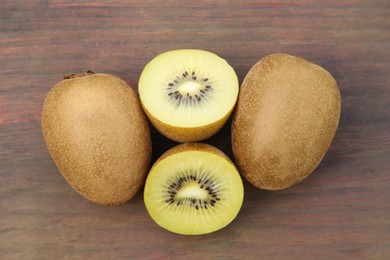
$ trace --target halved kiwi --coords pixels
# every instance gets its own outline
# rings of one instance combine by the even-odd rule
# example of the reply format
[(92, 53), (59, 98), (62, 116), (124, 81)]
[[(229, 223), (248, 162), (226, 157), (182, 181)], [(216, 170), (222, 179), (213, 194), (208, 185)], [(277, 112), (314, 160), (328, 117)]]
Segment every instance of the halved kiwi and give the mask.
[(187, 50), (170, 51), (160, 54), (146, 65), (140, 77), (138, 89), (142, 105), (152, 123), (162, 134), (175, 141), (182, 142), (193, 142), (205, 139), (216, 133), (225, 123), (232, 111), (238, 97), (238, 81), (236, 73), (226, 61), (215, 54), (204, 50)]
[(242, 180), (235, 166), (224, 153), (212, 146), (200, 143), (179, 144), (162, 155), (153, 166), (147, 178), (144, 190), (144, 200), (147, 210), (154, 221), (163, 228), (175, 233), (190, 235), (203, 234), (214, 232), (228, 225), (237, 215), (242, 205), (244, 193)]

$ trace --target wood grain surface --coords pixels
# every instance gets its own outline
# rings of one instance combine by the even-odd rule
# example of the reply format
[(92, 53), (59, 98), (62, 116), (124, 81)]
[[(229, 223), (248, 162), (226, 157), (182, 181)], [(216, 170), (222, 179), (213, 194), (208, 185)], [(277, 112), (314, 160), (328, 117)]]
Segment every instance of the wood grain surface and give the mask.
[[(142, 0), (131, 1), (3, 0), (0, 4), (0, 259), (7, 259), (249, 259), (390, 259), (390, 12), (389, 0), (269, 1), (164, 1)], [(147, 62), (160, 52), (179, 48), (197, 48), (212, 51), (226, 59), (235, 69), (241, 82), (252, 65), (261, 58), (271, 53), (282, 52), (301, 56), (322, 66), (333, 74), (339, 85), (342, 97), (342, 108), (340, 125), (333, 143), (321, 164), (307, 180), (289, 189), (273, 192), (257, 189), (245, 182), (245, 201), (239, 216), (231, 225), (215, 233), (202, 236), (180, 236), (161, 229), (149, 217), (144, 206), (141, 192), (124, 205), (112, 207), (99, 206), (83, 198), (68, 185), (55, 166), (45, 146), (40, 127), (40, 114), (43, 101), (50, 88), (66, 74), (84, 72), (88, 70), (113, 74), (123, 79), (136, 89), (140, 73)], [(223, 150), (232, 158), (229, 121), (217, 135), (205, 141)], [(165, 151), (176, 144), (152, 130), (154, 160)]]

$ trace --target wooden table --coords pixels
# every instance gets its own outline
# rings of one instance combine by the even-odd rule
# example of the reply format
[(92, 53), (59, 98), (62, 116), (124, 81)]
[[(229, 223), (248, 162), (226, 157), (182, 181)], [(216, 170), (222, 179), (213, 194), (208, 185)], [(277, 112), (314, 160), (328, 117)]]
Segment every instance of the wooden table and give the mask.
[[(140, 0), (134, 1), (4, 0), (0, 5), (0, 258), (45, 259), (67, 258), (72, 259), (285, 259), (390, 259), (390, 12), (389, 0), (330, 1), (160, 1)], [(252, 65), (261, 58), (274, 52), (283, 52), (301, 56), (323, 66), (332, 73), (338, 82), (342, 96), (342, 109), (340, 125), (333, 143), (321, 164), (309, 178), (292, 188), (276, 192), (259, 190), (245, 182), (245, 200), (242, 210), (236, 220), (226, 228), (215, 233), (203, 236), (180, 236), (161, 229), (149, 217), (144, 206), (141, 192), (125, 205), (111, 207), (99, 206), (85, 199), (72, 190), (58, 171), (48, 153), (40, 130), (40, 116), (42, 103), (48, 90), (66, 74), (91, 71), (110, 73), (120, 77), (136, 89), (139, 76), (145, 64), (160, 52), (179, 48), (196, 48), (209, 50), (225, 58), (235, 69), (241, 82)], [(215, 145), (232, 157), (229, 122), (220, 133), (205, 142)], [(176, 144), (152, 130), (154, 160), (165, 151)]]

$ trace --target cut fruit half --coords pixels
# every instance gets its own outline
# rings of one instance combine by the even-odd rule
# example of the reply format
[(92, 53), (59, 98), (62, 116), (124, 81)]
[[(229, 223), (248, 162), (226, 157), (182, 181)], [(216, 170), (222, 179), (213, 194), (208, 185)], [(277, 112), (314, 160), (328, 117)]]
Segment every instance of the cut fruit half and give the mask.
[(174, 233), (190, 235), (204, 234), (216, 231), (228, 225), (237, 215), (242, 205), (244, 193), (242, 180), (235, 166), (224, 153), (212, 146), (199, 143), (190, 143), (176, 146), (161, 156), (153, 166), (147, 178), (144, 191), (144, 200), (147, 210), (154, 221), (162, 227)]
[(216, 133), (223, 125), (230, 115), (237, 100), (238, 92), (238, 80), (235, 71), (225, 60), (210, 52), (201, 50), (175, 50), (160, 54), (146, 65), (140, 77), (138, 89), (142, 105), (147, 115), (155, 127), (163, 134), (173, 140), (181, 142), (192, 142), (205, 139)]

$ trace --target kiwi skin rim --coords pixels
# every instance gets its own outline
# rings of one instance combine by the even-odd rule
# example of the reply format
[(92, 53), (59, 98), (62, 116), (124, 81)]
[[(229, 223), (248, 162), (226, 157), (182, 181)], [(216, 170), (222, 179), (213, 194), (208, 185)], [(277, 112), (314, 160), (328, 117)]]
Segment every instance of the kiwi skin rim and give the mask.
[(176, 146), (172, 148), (167, 151), (162, 155), (160, 157), (153, 165), (151, 169), (161, 161), (168, 157), (177, 153), (190, 151), (194, 151), (209, 152), (216, 155), (223, 157), (225, 159), (236, 168), (236, 167), (229, 157), (220, 150), (215, 147), (212, 146), (204, 143), (185, 143)]
[(167, 124), (161, 121), (152, 115), (142, 103), (142, 106), (144, 111), (147, 116), (155, 128), (161, 133), (165, 136), (174, 141), (182, 143), (193, 142), (201, 141), (210, 137), (218, 132), (223, 126), (228, 119), (232, 112), (237, 102), (237, 100), (232, 107), (225, 116), (214, 122), (210, 124), (197, 127), (178, 127)]

